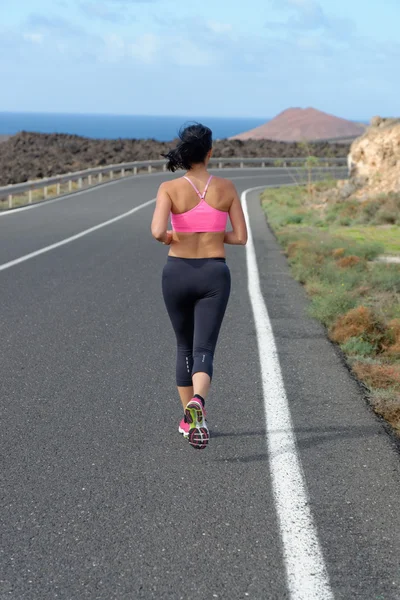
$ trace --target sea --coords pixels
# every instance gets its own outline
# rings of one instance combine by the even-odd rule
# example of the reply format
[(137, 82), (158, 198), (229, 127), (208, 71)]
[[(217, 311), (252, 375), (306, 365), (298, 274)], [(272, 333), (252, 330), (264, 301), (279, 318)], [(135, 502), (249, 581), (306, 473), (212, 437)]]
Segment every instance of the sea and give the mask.
[(116, 139), (120, 138), (153, 139), (159, 141), (170, 141), (177, 137), (177, 133), (182, 125), (195, 121), (203, 123), (212, 129), (214, 140), (227, 138), (259, 126), (269, 121), (269, 118), (243, 117), (234, 118), (190, 116), (159, 116), (80, 114), (34, 113), (0, 112), (0, 135), (13, 135), (21, 131), (44, 133), (64, 133), (99, 139)]

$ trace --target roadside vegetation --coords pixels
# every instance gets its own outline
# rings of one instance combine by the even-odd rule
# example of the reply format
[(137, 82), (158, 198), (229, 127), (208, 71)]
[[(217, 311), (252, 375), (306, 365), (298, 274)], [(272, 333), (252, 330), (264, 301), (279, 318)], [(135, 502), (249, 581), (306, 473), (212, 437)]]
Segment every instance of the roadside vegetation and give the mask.
[(354, 374), (368, 389), (371, 403), (375, 411), (387, 420), (400, 436), (400, 264), (382, 262), (382, 256), (397, 254), (400, 258), (400, 193), (366, 199), (342, 199), (332, 192), (337, 184), (333, 181), (311, 182), (305, 177), (306, 185), (266, 190), (262, 196), (262, 204), (269, 223), (287, 255), (294, 277), (304, 285), (310, 299), (309, 314), (325, 325), (330, 339), (341, 347)]

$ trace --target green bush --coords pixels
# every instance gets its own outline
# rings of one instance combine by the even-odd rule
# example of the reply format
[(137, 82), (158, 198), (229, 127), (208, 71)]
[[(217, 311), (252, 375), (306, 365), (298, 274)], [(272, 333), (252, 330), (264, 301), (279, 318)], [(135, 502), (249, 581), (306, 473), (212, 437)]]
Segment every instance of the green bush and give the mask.
[(395, 224), (399, 222), (399, 212), (395, 210), (392, 211), (388, 209), (381, 209), (376, 215), (371, 224), (377, 225), (390, 224)]
[(361, 205), (361, 219), (364, 224), (370, 223), (375, 216), (377, 212), (378, 212), (382, 205), (381, 201), (377, 200), (373, 200), (365, 203)]
[(356, 299), (351, 296), (349, 292), (341, 288), (337, 289), (332, 289), (328, 295), (324, 296), (317, 296), (312, 299), (308, 310), (310, 315), (320, 321), (328, 327), (340, 316), (347, 312), (351, 309), (355, 307), (357, 303)]
[(396, 264), (392, 264), (376, 263), (371, 266), (370, 277), (370, 281), (374, 287), (382, 290), (400, 293), (400, 265)]
[(347, 246), (351, 251), (345, 253), (347, 254), (349, 253), (369, 261), (374, 259), (379, 255), (384, 253), (384, 247), (382, 243), (376, 242), (361, 242), (356, 244), (353, 242), (351, 246)]
[(359, 337), (352, 337), (340, 346), (345, 353), (353, 356), (356, 355), (364, 357), (374, 354), (376, 350), (376, 346), (365, 340)]
[(324, 263), (321, 267), (319, 272), (320, 280), (330, 285), (338, 288), (341, 287), (348, 291), (360, 286), (364, 283), (366, 276), (366, 269), (364, 263), (361, 263), (352, 267), (340, 269), (332, 260)]
[(286, 217), (284, 225), (285, 224), (299, 224), (303, 222), (305, 215), (303, 214), (291, 214)]

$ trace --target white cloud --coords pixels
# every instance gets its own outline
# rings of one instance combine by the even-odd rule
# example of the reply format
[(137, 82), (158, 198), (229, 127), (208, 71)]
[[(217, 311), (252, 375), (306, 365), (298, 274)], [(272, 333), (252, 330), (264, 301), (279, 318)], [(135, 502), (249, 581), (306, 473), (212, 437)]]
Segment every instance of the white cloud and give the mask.
[(43, 34), (37, 33), (25, 33), (24, 35), (23, 33), (23, 38), (27, 41), (29, 41), (36, 44), (42, 44), (43, 42), (44, 37)]
[(30, 29), (34, 29), (39, 32), (43, 32), (58, 36), (69, 37), (81, 37), (85, 35), (85, 30), (80, 25), (73, 22), (73, 21), (57, 15), (47, 15), (39, 13), (30, 13), (26, 19), (25, 26)]
[(205, 44), (199, 44), (195, 41), (182, 36), (177, 36), (166, 40), (167, 46), (166, 50), (170, 58), (171, 62), (177, 66), (182, 67), (188, 66), (191, 67), (204, 67), (213, 64), (213, 55), (207, 48)]
[(164, 65), (182, 67), (202, 67), (214, 64), (216, 59), (214, 48), (192, 39), (184, 35), (173, 35), (166, 33), (159, 35), (151, 33), (144, 33), (132, 39), (116, 34), (110, 34), (103, 37), (103, 57), (106, 62), (116, 62), (132, 59), (136, 62), (148, 65)]
[(110, 34), (103, 37), (104, 44), (104, 48), (103, 57), (106, 62), (117, 62), (121, 60), (125, 57), (126, 51), (126, 44), (122, 37), (115, 34)]
[(307, 9), (311, 6), (317, 4), (312, 0), (286, 0), (286, 4), (292, 6), (297, 7), (301, 9)]
[(146, 63), (152, 63), (156, 57), (157, 54), (160, 47), (160, 43), (159, 39), (156, 35), (149, 33), (141, 35), (137, 38), (134, 43), (130, 44), (129, 49), (131, 55), (138, 58), (142, 61)]
[(148, 33), (138, 36), (133, 42), (115, 34), (110, 34), (104, 37), (105, 51), (104, 56), (107, 62), (118, 62), (124, 59), (134, 58), (143, 63), (153, 63), (157, 57), (160, 46), (159, 38), (153, 34)]
[(228, 23), (224, 23), (212, 21), (209, 21), (207, 24), (209, 30), (216, 34), (225, 33), (232, 31), (232, 25)]
[(115, 7), (110, 7), (109, 3), (98, 1), (84, 1), (79, 4), (82, 12), (90, 18), (94, 18), (116, 23), (123, 21), (126, 16), (122, 9), (116, 10)]

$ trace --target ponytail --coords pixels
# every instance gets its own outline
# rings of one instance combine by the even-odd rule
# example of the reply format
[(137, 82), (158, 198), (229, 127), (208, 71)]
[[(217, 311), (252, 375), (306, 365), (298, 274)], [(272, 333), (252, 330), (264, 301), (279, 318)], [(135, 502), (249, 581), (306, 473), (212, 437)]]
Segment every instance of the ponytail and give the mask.
[(168, 160), (167, 165), (167, 169), (172, 172), (174, 172), (178, 169), (180, 168), (184, 168), (182, 161), (181, 153), (179, 147), (176, 148), (172, 150), (171, 150), (166, 154), (161, 154), (161, 157), (162, 156)]
[(212, 148), (212, 133), (210, 129), (200, 124), (197, 124), (180, 129), (179, 136), (180, 141), (175, 149), (170, 150), (167, 154), (160, 154), (168, 160), (167, 165), (167, 169), (173, 172), (180, 168), (188, 170), (195, 164), (204, 162), (207, 154)]

